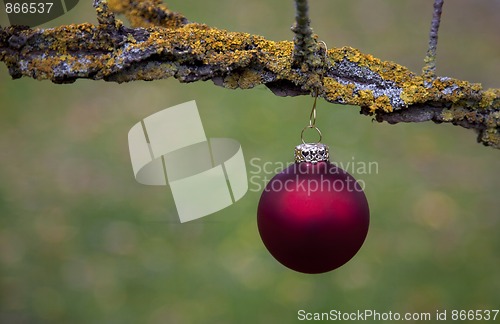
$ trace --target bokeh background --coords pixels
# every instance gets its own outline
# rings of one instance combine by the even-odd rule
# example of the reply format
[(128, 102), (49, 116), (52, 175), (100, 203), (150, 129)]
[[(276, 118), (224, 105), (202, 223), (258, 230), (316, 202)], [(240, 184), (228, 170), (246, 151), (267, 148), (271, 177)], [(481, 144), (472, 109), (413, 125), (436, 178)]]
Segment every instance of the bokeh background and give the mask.
[[(298, 274), (281, 266), (265, 250), (256, 228), (256, 208), (260, 194), (254, 184), (244, 198), (217, 214), (180, 225), (169, 188), (144, 186), (134, 180), (128, 153), (127, 132), (135, 123), (154, 112), (190, 100), (196, 99), (208, 137), (231, 137), (241, 142), (250, 176), (270, 177), (272, 172), (259, 172), (248, 161), (283, 163), (291, 161), (293, 147), (300, 142), (300, 131), (308, 120), (312, 97), (281, 98), (262, 87), (250, 90), (227, 90), (206, 82), (179, 84), (175, 79), (119, 84), (82, 80), (67, 86), (25, 78), (12, 81), (4, 64), (0, 64), (0, 323), (296, 323), (298, 310), (327, 312), (333, 309), (345, 312), (368, 309), (384, 312), (432, 312), (457, 309), (498, 309), (500, 305), (500, 151), (476, 144), (474, 132), (450, 125), (420, 124), (381, 125), (359, 114), (359, 108), (318, 102), (318, 122), (337, 162), (377, 162), (377, 172), (353, 174), (364, 181), (371, 208), (371, 228), (363, 248), (353, 260), (336, 271), (319, 275)], [(313, 29), (331, 47), (351, 45), (385, 60), (394, 60), (419, 73), (425, 53), (432, 8), (432, 0), (313, 0), (310, 5)], [(438, 50), (438, 74), (482, 83), (486, 87), (500, 87), (500, 0), (456, 0), (446, 2)], [(166, 3), (192, 20), (221, 28), (258, 34), (273, 40), (292, 39), (293, 1), (191, 1), (173, 0)], [(97, 22), (90, 2), (83, 1), (73, 11), (41, 27), (49, 27), (75, 22)]]

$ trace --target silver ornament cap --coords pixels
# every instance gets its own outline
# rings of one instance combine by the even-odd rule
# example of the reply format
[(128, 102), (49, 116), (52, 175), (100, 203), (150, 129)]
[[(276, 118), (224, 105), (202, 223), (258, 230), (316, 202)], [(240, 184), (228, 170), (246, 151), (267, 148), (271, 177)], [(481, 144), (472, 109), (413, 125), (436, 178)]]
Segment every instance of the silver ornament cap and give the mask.
[(320, 143), (303, 143), (295, 147), (295, 163), (307, 162), (315, 164), (315, 163), (323, 161), (329, 161), (329, 148), (327, 145)]

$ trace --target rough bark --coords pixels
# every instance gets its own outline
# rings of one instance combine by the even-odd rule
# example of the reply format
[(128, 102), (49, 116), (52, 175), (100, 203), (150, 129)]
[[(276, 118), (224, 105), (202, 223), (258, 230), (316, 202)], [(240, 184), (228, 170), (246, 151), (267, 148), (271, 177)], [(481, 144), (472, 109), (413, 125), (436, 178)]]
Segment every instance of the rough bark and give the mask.
[[(389, 61), (384, 61), (349, 47), (325, 49), (317, 44), (307, 21), (295, 25), (295, 43), (289, 41), (273, 42), (259, 36), (216, 29), (202, 24), (191, 23), (183, 16), (167, 9), (160, 0), (110, 0), (109, 5), (103, 1), (95, 1), (99, 25), (85, 24), (62, 26), (51, 29), (34, 29), (13, 26), (0, 29), (0, 60), (6, 64), (13, 79), (25, 76), (41, 80), (47, 79), (57, 83), (70, 83), (79, 78), (117, 82), (126, 82), (138, 80), (153, 80), (173, 77), (182, 82), (188, 82), (212, 80), (216, 85), (232, 89), (248, 89), (264, 84), (278, 96), (306, 95), (315, 92), (329, 102), (359, 106), (364, 115), (374, 115), (376, 120), (392, 123), (433, 121), (439, 123), (449, 123), (477, 130), (478, 142), (500, 149), (500, 89), (483, 89), (481, 85), (455, 79), (435, 76), (431, 79), (410, 71), (405, 67)], [(113, 12), (122, 13), (137, 27), (127, 29), (115, 18)]]

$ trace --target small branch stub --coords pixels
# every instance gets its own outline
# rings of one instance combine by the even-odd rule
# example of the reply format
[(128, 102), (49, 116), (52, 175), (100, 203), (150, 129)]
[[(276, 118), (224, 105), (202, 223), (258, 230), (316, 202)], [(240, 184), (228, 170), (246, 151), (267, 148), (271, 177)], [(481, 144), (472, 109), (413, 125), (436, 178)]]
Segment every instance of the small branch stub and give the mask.
[(309, 9), (307, 0), (295, 0), (296, 12), (295, 22), (291, 29), (295, 33), (293, 53), (292, 68), (299, 70), (303, 77), (302, 77), (299, 85), (304, 92), (316, 93), (322, 88), (323, 82), (323, 76), (328, 65), (326, 58), (327, 51), (325, 43), (325, 50), (318, 44), (317, 37), (310, 26)]
[(117, 21), (113, 12), (109, 10), (108, 5), (106, 0), (94, 0), (93, 5), (96, 11), (98, 23), (102, 25), (113, 27), (118, 27)]
[(294, 42), (293, 60), (295, 66), (300, 67), (303, 72), (309, 71), (322, 64), (321, 60), (316, 59), (314, 55), (319, 49), (319, 46), (310, 26), (310, 19), (308, 13), (308, 4), (307, 0), (295, 0), (296, 8), (296, 21), (291, 30), (295, 33)]

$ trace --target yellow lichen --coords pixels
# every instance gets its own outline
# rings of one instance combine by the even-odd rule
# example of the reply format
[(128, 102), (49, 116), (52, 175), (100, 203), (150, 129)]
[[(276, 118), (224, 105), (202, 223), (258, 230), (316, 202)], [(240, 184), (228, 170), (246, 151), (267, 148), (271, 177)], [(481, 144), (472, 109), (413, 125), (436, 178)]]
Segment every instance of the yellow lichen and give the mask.
[(500, 135), (498, 129), (494, 128), (489, 128), (482, 132), (481, 136), (481, 140), (484, 144), (495, 147), (499, 148), (500, 146)]
[(479, 103), (479, 107), (482, 108), (486, 108), (492, 105), (493, 101), (499, 97), (499, 95), (498, 90), (493, 89), (489, 89), (485, 91), (484, 91), (481, 99)]
[(344, 85), (338, 82), (334, 78), (325, 77), (323, 81), (325, 94), (325, 98), (329, 101), (339, 102), (343, 102), (350, 103), (355, 87), (353, 84)]
[(260, 74), (256, 71), (249, 70), (245, 70), (240, 76), (240, 77), (237, 82), (238, 82), (238, 86), (242, 89), (248, 89), (252, 88), (261, 83), (261, 78)]
[(374, 99), (373, 92), (370, 90), (361, 90), (359, 91), (358, 92), (359, 102), (359, 106), (363, 107), (368, 106), (369, 106), (373, 103)]
[(231, 74), (224, 78), (224, 82), (223, 84), (225, 88), (234, 89), (238, 88), (238, 83), (239, 75), (235, 73), (233, 74)]
[(369, 107), (371, 112), (373, 112), (377, 110), (382, 110), (385, 112), (392, 112), (393, 110), (390, 100), (387, 96), (383, 95), (376, 98), (374, 104)]
[(127, 40), (130, 44), (131, 43), (135, 44), (137, 42), (135, 38), (130, 34), (127, 34)]
[(340, 62), (345, 59), (356, 64), (361, 67), (365, 67), (378, 74), (382, 79), (394, 81), (398, 85), (411, 80), (415, 75), (405, 67), (390, 61), (383, 61), (368, 54), (364, 54), (352, 47), (343, 47), (329, 50), (328, 54), (330, 59), (330, 63), (333, 64)]
[(134, 27), (151, 27), (157, 25), (168, 28), (176, 28), (185, 24), (186, 22), (185, 18), (180, 14), (172, 12), (165, 6), (161, 0), (145, 0), (138, 2), (127, 0), (106, 0), (111, 11), (124, 14)]
[(443, 121), (448, 122), (452, 121), (453, 119), (453, 113), (449, 110), (445, 110), (441, 113), (441, 117)]
[(407, 106), (417, 103), (421, 103), (427, 101), (429, 97), (429, 89), (423, 86), (423, 79), (420, 77), (415, 77), (415, 80), (410, 81), (403, 83), (402, 87), (402, 91), (400, 96)]

